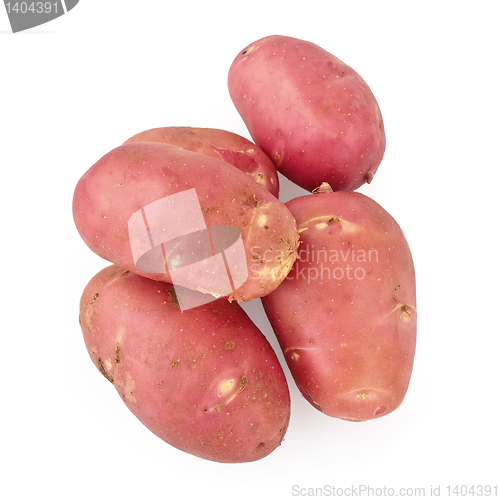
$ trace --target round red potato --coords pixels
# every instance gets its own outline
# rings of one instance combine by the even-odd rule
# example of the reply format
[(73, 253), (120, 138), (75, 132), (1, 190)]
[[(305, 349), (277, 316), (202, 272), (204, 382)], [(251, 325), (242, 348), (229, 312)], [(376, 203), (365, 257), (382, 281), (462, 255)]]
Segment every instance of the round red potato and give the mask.
[[(295, 260), (298, 243), (298, 234), (294, 218), (285, 205), (243, 172), (223, 161), (170, 144), (141, 142), (124, 144), (106, 154), (82, 176), (75, 189), (73, 200), (73, 215), (76, 226), (85, 243), (99, 256), (132, 272), (153, 279), (181, 285), (211, 300), (225, 296), (230, 300), (245, 301), (268, 294), (282, 282)], [(270, 249), (281, 252), (282, 257), (280, 261), (266, 262), (259, 257)]]
[(382, 160), (386, 146), (384, 125), (378, 104), (366, 82), (350, 67), (322, 48), (310, 42), (290, 37), (274, 35), (256, 41), (241, 51), (235, 59), (229, 70), (228, 85), (231, 98), (255, 143), (272, 159), (280, 173), (309, 192), (320, 186), (322, 182), (328, 182), (334, 191), (354, 190), (372, 179)]
[(181, 312), (172, 285), (140, 277), (113, 264), (99, 272), (86, 286), (80, 301), (80, 323), (87, 349), (95, 366), (114, 386), (125, 404), (140, 421), (160, 438), (180, 450), (208, 460), (230, 463), (255, 461), (264, 458), (281, 444), (289, 423), (290, 413), (290, 398), (285, 376), (277, 358), (269, 343), (237, 303), (220, 299), (209, 304)]
[(279, 181), (275, 165), (263, 151), (250, 141), (234, 133), (220, 129), (185, 127), (161, 127), (141, 132), (128, 139), (125, 143), (138, 142), (156, 142), (172, 144), (188, 150), (205, 154), (229, 163), (245, 173), (278, 198), (279, 194)]
[(402, 231), (394, 219), (372, 199), (355, 192), (325, 192), (292, 199), (287, 205), (296, 218), (301, 237), (298, 257), (286, 280), (277, 290), (262, 300), (266, 312), (276, 334), (293, 377), (303, 395), (314, 407), (330, 416), (355, 421), (362, 421), (387, 415), (400, 405), (407, 391), (411, 375), (416, 344), (416, 291), (414, 267), (409, 247)]

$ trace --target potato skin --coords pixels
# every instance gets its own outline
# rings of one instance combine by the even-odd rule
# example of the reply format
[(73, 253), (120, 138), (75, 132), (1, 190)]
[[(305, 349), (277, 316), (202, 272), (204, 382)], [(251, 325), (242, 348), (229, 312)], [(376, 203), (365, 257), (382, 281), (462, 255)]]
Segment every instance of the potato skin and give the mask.
[(322, 182), (328, 182), (334, 191), (354, 190), (372, 179), (384, 155), (386, 142), (383, 121), (378, 104), (366, 82), (350, 67), (322, 48), (310, 42), (285, 36), (273, 35), (254, 42), (240, 52), (231, 65), (228, 77), (228, 88), (234, 104), (246, 125), (253, 140), (274, 162), (279, 172), (303, 188), (310, 191), (320, 186)]
[[(73, 217), (79, 233), (89, 248), (101, 257), (128, 270), (151, 279), (172, 282), (169, 272), (143, 272), (136, 269), (129, 236), (128, 221), (132, 215), (151, 203), (173, 194), (195, 188), (206, 226), (233, 226), (241, 232), (247, 262), (248, 280), (228, 296), (229, 300), (245, 301), (268, 294), (280, 284), (294, 263), (298, 242), (298, 234), (294, 218), (284, 204), (238, 169), (219, 160), (172, 145), (156, 143), (130, 143), (115, 148), (104, 156), (84, 174), (77, 184), (73, 199)], [(269, 248), (282, 250), (283, 259), (279, 262), (266, 263), (258, 256)], [(203, 290), (219, 298), (215, 290)]]
[(250, 176), (259, 184), (278, 198), (279, 194), (279, 180), (275, 166), (271, 160), (263, 151), (250, 141), (234, 133), (220, 129), (187, 127), (160, 127), (141, 132), (128, 139), (124, 144), (135, 142), (156, 142), (172, 144), (194, 152), (203, 153), (226, 162), (241, 170)]
[(276, 334), (293, 377), (303, 395), (314, 407), (328, 415), (348, 420), (361, 421), (381, 417), (395, 410), (402, 403), (410, 381), (416, 344), (416, 294), (415, 273), (410, 249), (402, 231), (394, 219), (372, 199), (357, 192), (330, 192), (299, 197), (286, 203), (296, 218), (301, 237), (298, 259), (284, 283), (274, 292), (261, 300)]
[(176, 301), (172, 285), (137, 276), (115, 264), (104, 269), (91, 279), (82, 295), (80, 305), (80, 323), (87, 349), (95, 366), (113, 384), (126, 405), (138, 419), (160, 438), (178, 449), (208, 460), (229, 463), (256, 461), (264, 457), (280, 445), (288, 426), (290, 415), (290, 398), (285, 376), (277, 358), (269, 343), (237, 303), (220, 299), (207, 305), (181, 312)]

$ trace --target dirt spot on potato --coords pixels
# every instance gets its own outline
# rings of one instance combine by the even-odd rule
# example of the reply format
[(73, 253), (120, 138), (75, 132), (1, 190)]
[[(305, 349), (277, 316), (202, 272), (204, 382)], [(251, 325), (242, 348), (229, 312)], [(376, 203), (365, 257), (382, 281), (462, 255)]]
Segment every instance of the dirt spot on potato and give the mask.
[(92, 332), (94, 329), (95, 310), (94, 307), (91, 303), (88, 308), (87, 308), (85, 312), (84, 319), (86, 325)]
[(116, 344), (115, 355), (115, 364), (119, 364), (121, 362), (120, 351), (120, 343), (118, 343)]
[(226, 350), (233, 350), (235, 347), (235, 343), (233, 341), (229, 341), (227, 342), (226, 342), (224, 347), (225, 347)]
[(168, 296), (168, 298), (167, 299), (170, 305), (171, 304), (173, 307), (180, 308), (177, 296), (174, 289), (172, 288), (168, 288), (166, 289)]
[(257, 261), (260, 263), (263, 263), (263, 261), (261, 257), (261, 254), (257, 253), (254, 253), (252, 256), (252, 260)]
[(409, 306), (405, 304), (406, 305), (401, 306), (402, 314), (402, 318), (405, 320), (409, 320), (411, 316), (411, 310)]
[(254, 195), (256, 194), (252, 194), (252, 195), (248, 200), (248, 205), (254, 208), (258, 208), (260, 205), (260, 200)]
[(125, 385), (123, 388), (123, 393), (122, 393), (125, 400), (132, 403), (136, 403), (137, 401), (133, 393), (133, 392), (135, 388), (135, 381), (131, 375), (130, 372), (127, 371), (125, 375), (126, 379), (125, 381)]
[(129, 233), (124, 231), (117, 228), (113, 228), (112, 234), (112, 238), (117, 242), (120, 243), (127, 242), (129, 238), (128, 234)]
[(98, 368), (102, 375), (113, 384), (114, 384), (114, 378), (112, 373), (108, 373), (106, 370), (104, 363), (101, 357), (99, 357), (98, 360)]
[(246, 376), (242, 376), (242, 377), (239, 382), (238, 391), (238, 393), (241, 392), (247, 387), (248, 381)]
[(336, 216), (331, 218), (328, 221), (328, 225), (340, 224), (341, 222), (340, 218)]
[(92, 304), (98, 299), (100, 294), (98, 293), (100, 292), (96, 292), (93, 296), (90, 302), (90, 304)]

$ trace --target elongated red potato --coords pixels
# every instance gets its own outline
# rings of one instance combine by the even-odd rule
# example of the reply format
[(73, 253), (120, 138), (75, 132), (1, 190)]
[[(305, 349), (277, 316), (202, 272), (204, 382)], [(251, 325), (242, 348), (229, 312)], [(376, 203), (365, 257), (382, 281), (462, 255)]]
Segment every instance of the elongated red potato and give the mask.
[(114, 386), (130, 411), (157, 436), (180, 450), (208, 460), (230, 463), (255, 461), (265, 457), (280, 445), (287, 429), (290, 416), (290, 397), (284, 373), (270, 344), (237, 303), (220, 299), (207, 305), (180, 312), (172, 285), (137, 276), (115, 264), (104, 269), (91, 279), (82, 295), (80, 305), (80, 322), (87, 349), (95, 366)]
[(354, 421), (362, 421), (387, 415), (401, 404), (409, 386), (416, 344), (416, 291), (414, 267), (410, 250), (402, 231), (394, 219), (374, 200), (355, 192), (324, 192), (294, 199), (286, 204), (296, 218), (301, 237), (298, 258), (287, 278), (277, 290), (262, 300), (266, 312), (276, 334), (293, 377), (303, 395), (314, 407), (328, 415)]
[[(151, 143), (129, 143), (116, 148), (104, 156), (83, 175), (76, 186), (73, 201), (73, 215), (76, 226), (85, 243), (99, 256), (137, 274), (156, 280), (179, 284), (185, 287), (216, 298), (223, 296), (230, 300), (245, 301), (268, 294), (282, 282), (295, 260), (298, 243), (298, 234), (293, 216), (284, 204), (240, 170), (222, 161), (169, 144)], [(259, 255), (270, 249), (282, 251), (282, 260), (269, 263), (259, 259)], [(236, 233), (232, 241), (228, 232), (232, 227)], [(217, 231), (222, 234), (217, 242), (214, 237)]]
[(147, 130), (139, 133), (128, 139), (125, 143), (138, 142), (156, 142), (172, 144), (188, 150), (205, 154), (229, 163), (245, 173), (278, 198), (279, 194), (279, 181), (275, 165), (263, 151), (250, 141), (234, 133), (219, 129), (187, 127), (163, 127)]
[(382, 160), (386, 145), (384, 125), (378, 104), (366, 82), (350, 67), (322, 48), (310, 42), (290, 37), (275, 35), (257, 40), (241, 51), (231, 65), (228, 77), (228, 87), (233, 103), (244, 121), (253, 140), (274, 162), (279, 172), (300, 186), (310, 191), (320, 186), (322, 182), (328, 182), (334, 191), (354, 190), (372, 179)]

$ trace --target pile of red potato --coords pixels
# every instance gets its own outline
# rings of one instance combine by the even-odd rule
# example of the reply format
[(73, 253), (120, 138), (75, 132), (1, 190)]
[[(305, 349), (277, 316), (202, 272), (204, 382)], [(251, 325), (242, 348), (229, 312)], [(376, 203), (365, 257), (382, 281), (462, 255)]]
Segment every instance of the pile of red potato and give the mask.
[[(310, 405), (329, 416), (356, 422), (383, 417), (398, 408), (409, 386), (416, 344), (416, 292), (414, 266), (407, 241), (396, 221), (374, 200), (354, 190), (373, 179), (385, 152), (385, 131), (378, 103), (364, 80), (348, 65), (313, 43), (284, 36), (270, 36), (254, 42), (238, 54), (229, 70), (228, 91), (254, 142), (224, 130), (183, 127), (164, 127), (139, 133), (102, 157), (81, 177), (74, 192), (73, 215), (78, 232), (93, 252), (112, 263), (92, 278), (84, 290), (80, 305), (80, 323), (88, 352), (96, 367), (114, 386), (130, 411), (157, 436), (176, 448), (205, 459), (228, 463), (256, 461), (268, 455), (282, 443), (289, 423), (291, 404), (286, 376), (272, 347), (238, 303), (260, 297), (296, 385)], [(280, 202), (277, 172), (310, 192), (285, 203)], [(182, 302), (193, 296), (196, 302)]]

